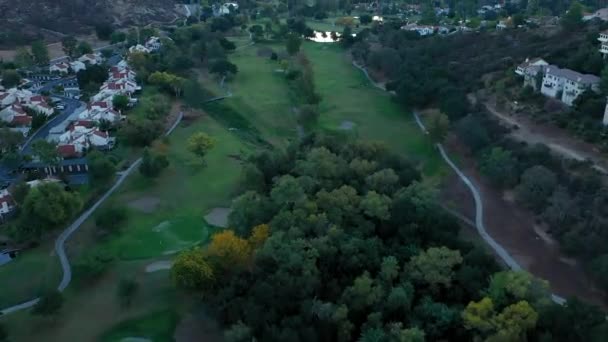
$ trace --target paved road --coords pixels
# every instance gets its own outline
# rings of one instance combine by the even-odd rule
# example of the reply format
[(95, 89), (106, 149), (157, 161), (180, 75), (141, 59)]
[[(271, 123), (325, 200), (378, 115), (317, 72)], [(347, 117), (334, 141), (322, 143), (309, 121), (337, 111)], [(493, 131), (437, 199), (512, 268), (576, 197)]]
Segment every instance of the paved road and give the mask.
[[(61, 281), (57, 288), (58, 291), (63, 292), (70, 283), (72, 279), (72, 275), (71, 266), (65, 252), (65, 243), (69, 238), (95, 211), (101, 205), (116, 191), (129, 175), (134, 172), (143, 159), (140, 157), (130, 165), (128, 169), (122, 172), (114, 184), (102, 197), (83, 213), (66, 229), (62, 232), (55, 242), (55, 251), (59, 258), (63, 272), (63, 276)], [(0, 315), (4, 315), (32, 307), (39, 301), (39, 297), (26, 302), (7, 308), (1, 310)], [(173, 125), (166, 131), (165, 136), (170, 135), (180, 123), (183, 117), (183, 112), (180, 112)]]
[(56, 97), (61, 99), (65, 106), (65, 109), (60, 111), (60, 114), (59, 114), (48, 121), (26, 140), (26, 142), (22, 146), (20, 152), (23, 155), (30, 154), (31, 150), (31, 145), (35, 140), (42, 139), (46, 138), (49, 134), (50, 130), (57, 125), (65, 120), (76, 111), (82, 108), (86, 105), (85, 103), (75, 99), (67, 98), (60, 96), (52, 95), (52, 97)]

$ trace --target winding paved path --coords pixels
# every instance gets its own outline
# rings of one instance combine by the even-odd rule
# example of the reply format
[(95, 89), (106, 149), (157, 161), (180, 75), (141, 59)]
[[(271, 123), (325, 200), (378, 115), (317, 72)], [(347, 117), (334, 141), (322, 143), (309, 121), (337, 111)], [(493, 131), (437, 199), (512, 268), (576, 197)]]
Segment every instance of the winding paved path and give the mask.
[[(495, 252), (508, 267), (515, 271), (524, 270), (521, 266), (508, 252), (508, 251), (488, 234), (485, 228), (483, 214), (484, 212), (482, 196), (473, 183), (454, 163), (449, 157), (441, 144), (437, 142), (436, 146), (444, 160), (467, 186), (471, 192), (474, 198), (476, 212), (474, 226), (477, 230), (479, 234), (483, 239)], [(353, 61), (353, 65), (364, 73), (368, 80), (378, 89), (386, 90), (382, 85), (378, 84), (371, 79), (366, 69)], [(419, 127), (425, 134), (429, 133), (417, 113), (413, 110), (413, 115), (416, 122)], [(554, 302), (562, 305), (567, 301), (562, 297), (552, 293), (551, 296)], [(460, 219), (462, 215), (454, 215)], [(449, 213), (454, 214), (451, 210), (447, 210)]]
[[(474, 225), (480, 235), (483, 239), (495, 252), (507, 266), (513, 270), (517, 271), (524, 270), (521, 266), (508, 252), (508, 251), (488, 234), (485, 228), (483, 215), (484, 211), (482, 197), (480, 193), (469, 178), (461, 171), (449, 157), (441, 144), (437, 142), (436, 146), (445, 162), (447, 163), (469, 189), (473, 196), (475, 204), (475, 220)], [(418, 114), (414, 110), (413, 115), (417, 124), (424, 133), (428, 135), (428, 131), (422, 122)], [(556, 303), (563, 304), (567, 301), (564, 298), (552, 293), (552, 300)]]
[[(59, 258), (63, 272), (63, 276), (61, 281), (57, 288), (58, 291), (63, 292), (71, 282), (72, 276), (71, 266), (68, 258), (65, 252), (65, 243), (74, 232), (79, 229), (84, 222), (94, 213), (96, 209), (104, 203), (120, 186), (125, 180), (137, 167), (143, 159), (140, 157), (131, 164), (127, 170), (123, 171), (110, 189), (97, 201), (88, 209), (83, 213), (66, 229), (58, 237), (55, 242), (55, 251)], [(41, 299), (39, 297), (26, 302), (7, 308), (1, 310), (0, 315), (4, 315), (32, 307)], [(165, 136), (170, 135), (176, 128), (183, 118), (183, 112), (180, 112), (172, 126), (166, 131)]]

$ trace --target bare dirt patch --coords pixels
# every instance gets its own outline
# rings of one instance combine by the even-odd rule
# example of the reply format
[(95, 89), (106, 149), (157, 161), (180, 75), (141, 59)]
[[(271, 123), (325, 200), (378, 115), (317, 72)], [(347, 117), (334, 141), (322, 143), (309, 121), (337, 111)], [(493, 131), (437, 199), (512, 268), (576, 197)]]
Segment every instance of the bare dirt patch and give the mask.
[(176, 342), (180, 342), (203, 341), (208, 342), (223, 341), (223, 335), (218, 323), (207, 314), (201, 310), (200, 312), (192, 313), (185, 316), (178, 324), (173, 336)]
[(144, 213), (152, 213), (157, 210), (161, 202), (160, 198), (156, 197), (146, 196), (148, 197), (142, 197), (131, 201), (127, 204), (130, 208), (138, 210)]
[[(553, 291), (563, 297), (575, 296), (581, 299), (601, 306), (606, 307), (604, 295), (595, 286), (580, 266), (571, 262), (566, 262), (566, 257), (560, 253), (557, 244), (548, 243), (534, 230), (535, 218), (533, 214), (504, 199), (502, 192), (496, 190), (483, 179), (476, 170), (474, 161), (458, 141), (451, 138), (446, 144), (451, 155), (461, 156), (459, 165), (463, 171), (471, 180), (478, 189), (484, 202), (484, 222), (488, 233), (499, 243), (528, 271), (535, 275), (548, 281)], [(443, 187), (442, 194), (442, 201), (449, 203), (451, 208), (470, 218), (474, 218), (474, 204), (470, 192), (466, 186), (456, 178), (450, 177)]]
[(158, 261), (148, 264), (145, 268), (145, 272), (147, 273), (151, 273), (164, 270), (168, 270), (172, 268), (173, 262), (170, 260), (160, 260), (162, 261)]
[(232, 209), (228, 208), (224, 208), (218, 207), (219, 208), (214, 208), (204, 217), (207, 222), (212, 225), (225, 228), (228, 226), (228, 217)]

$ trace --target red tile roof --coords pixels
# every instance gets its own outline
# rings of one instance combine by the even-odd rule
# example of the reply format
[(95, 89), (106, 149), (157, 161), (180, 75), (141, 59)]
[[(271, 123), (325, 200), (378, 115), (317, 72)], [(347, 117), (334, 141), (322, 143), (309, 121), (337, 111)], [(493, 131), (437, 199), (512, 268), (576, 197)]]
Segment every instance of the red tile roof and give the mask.
[(32, 121), (32, 117), (25, 115), (17, 115), (13, 117), (12, 124), (24, 126), (30, 125)]
[(108, 106), (107, 102), (99, 101), (91, 103), (91, 107), (95, 106), (103, 108), (108, 108)]
[(92, 133), (94, 134), (101, 137), (106, 138), (108, 137), (108, 134), (104, 132), (97, 130)]
[(63, 145), (57, 146), (57, 151), (61, 156), (65, 158), (78, 156), (78, 153), (75, 146), (70, 144), (71, 145)]

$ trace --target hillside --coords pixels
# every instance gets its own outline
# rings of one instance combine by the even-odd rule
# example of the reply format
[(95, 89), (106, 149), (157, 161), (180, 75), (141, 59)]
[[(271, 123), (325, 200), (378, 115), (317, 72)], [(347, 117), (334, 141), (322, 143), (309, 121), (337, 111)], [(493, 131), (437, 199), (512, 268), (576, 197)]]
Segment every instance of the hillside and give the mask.
[(41, 34), (48, 34), (49, 30), (64, 33), (87, 33), (95, 23), (110, 22), (120, 27), (132, 24), (146, 24), (153, 21), (166, 22), (176, 19), (174, 0), (98, 0), (94, 1), (80, 0), (31, 0), (27, 1), (7, 0), (0, 0), (0, 45), (6, 46), (25, 43)]

